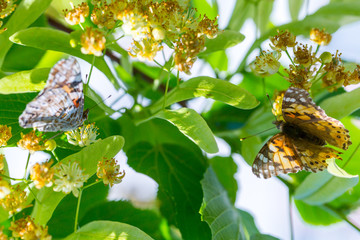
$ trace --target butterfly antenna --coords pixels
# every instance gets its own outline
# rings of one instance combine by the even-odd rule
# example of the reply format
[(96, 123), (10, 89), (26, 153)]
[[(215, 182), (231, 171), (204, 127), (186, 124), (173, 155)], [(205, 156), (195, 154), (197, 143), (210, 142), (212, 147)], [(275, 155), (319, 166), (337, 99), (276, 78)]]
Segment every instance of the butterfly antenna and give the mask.
[(109, 96), (100, 102), (89, 108), (88, 110), (90, 110), (103, 103), (112, 96), (110, 94)]
[(243, 138), (240, 138), (240, 141), (246, 140), (247, 139), (258, 135), (273, 129), (277, 127), (273, 127), (268, 129), (267, 129), (252, 135), (247, 136)]

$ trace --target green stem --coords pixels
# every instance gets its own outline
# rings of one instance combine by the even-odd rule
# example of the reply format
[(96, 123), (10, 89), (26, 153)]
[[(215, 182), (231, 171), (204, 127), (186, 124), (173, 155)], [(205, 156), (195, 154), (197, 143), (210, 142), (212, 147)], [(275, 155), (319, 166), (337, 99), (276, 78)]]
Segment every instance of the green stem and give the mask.
[(290, 192), (290, 189), (289, 192), (289, 216), (290, 230), (291, 238), (289, 239), (294, 240), (294, 227), (293, 223), (292, 208), (292, 196)]
[(88, 185), (83, 187), (82, 189), (84, 190), (88, 188), (101, 182), (103, 181), (96, 181)]
[(55, 152), (55, 149), (51, 151), (53, 155), (57, 162), (59, 162), (60, 161), (58, 157)]
[(318, 79), (313, 79), (315, 80), (311, 83), (314, 84), (321, 79), (327, 74), (329, 73), (327, 72), (325, 72), (325, 73), (321, 75)]
[(316, 52), (315, 50), (315, 55), (316, 55), (320, 48), (320, 45), (317, 45)]
[(90, 83), (91, 75), (93, 70), (95, 59), (96, 58), (94, 54), (93, 57), (91, 67), (89, 73), (89, 75), (87, 81), (85, 85), (84, 94), (86, 94), (88, 88)]
[(340, 211), (334, 208), (328, 204), (323, 204), (325, 205), (321, 205), (324, 210), (325, 210), (340, 218), (346, 222), (355, 229), (359, 232), (360, 232), (360, 228), (357, 226), (347, 218), (345, 214), (344, 214)]
[(317, 77), (322, 68), (323, 68), (324, 64), (322, 62), (321, 65), (316, 74), (314, 78), (313, 78), (314, 80), (314, 82)]
[(80, 189), (79, 195), (78, 199), (76, 212), (75, 219), (74, 228), (74, 232), (76, 232), (78, 227), (78, 221), (79, 215), (80, 205), (82, 194), (83, 189)]
[(169, 85), (170, 77), (171, 72), (169, 70), (168, 78), (166, 84), (165, 92), (164, 97), (163, 108), (164, 110), (166, 105), (167, 99), (167, 94)]
[(294, 67), (295, 65), (295, 64), (292, 59), (288, 51), (286, 49), (285, 51), (288, 57), (293, 65)]
[(284, 75), (278, 71), (277, 74), (285, 78), (285, 75)]
[(0, 177), (3, 177), (11, 180), (18, 181), (27, 181), (24, 179), (13, 178), (11, 177), (6, 175), (0, 174)]
[(40, 202), (36, 196), (36, 195), (31, 188), (28, 182), (26, 181), (23, 182), (27, 185), (27, 186), (29, 190), (33, 196), (36, 201), (36, 202), (40, 203)]
[(30, 158), (31, 154), (30, 152), (29, 152), (26, 164), (25, 169), (25, 171), (23, 179), (27, 180), (26, 179), (27, 170)]
[(179, 75), (179, 70), (177, 70), (177, 77), (176, 75), (177, 79), (177, 88), (179, 85), (180, 80)]

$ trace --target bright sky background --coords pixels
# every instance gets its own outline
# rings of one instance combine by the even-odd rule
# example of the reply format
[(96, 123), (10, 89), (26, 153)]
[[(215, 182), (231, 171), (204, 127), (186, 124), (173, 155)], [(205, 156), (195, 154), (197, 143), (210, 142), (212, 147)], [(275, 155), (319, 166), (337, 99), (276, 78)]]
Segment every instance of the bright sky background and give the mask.
[[(235, 177), (238, 181), (239, 189), (237, 197), (236, 206), (251, 213), (254, 217), (257, 225), (261, 232), (272, 235), (281, 239), (290, 239), (288, 196), (286, 187), (277, 179), (262, 180), (253, 175), (251, 169), (242, 159), (240, 155), (234, 155), (234, 159), (239, 166), (239, 170)], [(125, 198), (143, 202), (156, 197), (157, 185), (153, 180), (142, 174), (137, 173), (126, 165), (126, 155), (121, 151), (116, 158), (126, 172), (126, 176), (121, 184), (115, 185), (109, 195), (109, 199), (116, 199)], [(325, 227), (316, 227), (304, 223), (293, 206), (295, 239), (317, 240), (322, 239), (332, 240), (345, 239), (360, 239), (359, 233), (344, 222)], [(359, 43), (356, 34), (360, 32), (360, 23), (354, 23), (342, 28), (333, 35), (333, 39), (327, 50), (334, 53), (338, 49), (343, 53), (342, 58), (360, 63), (360, 52)], [(255, 25), (251, 20), (247, 20), (241, 31), (246, 37), (243, 43), (228, 50), (229, 64), (230, 71), (235, 70), (255, 38)], [(24, 168), (28, 152), (15, 148), (6, 148), (6, 156), (9, 161), (10, 174), (14, 177), (22, 177), (24, 173), (17, 171)], [(104, 76), (98, 71), (94, 71), (92, 77), (91, 84), (105, 99), (110, 93), (113, 97), (105, 102), (110, 105), (113, 100), (122, 95), (122, 91), (116, 92), (110, 83), (103, 81)], [(271, 16), (272, 21), (276, 26), (290, 21), (290, 16), (288, 12), (287, 0), (275, 0), (274, 10)], [(226, 25), (232, 12), (235, 0), (219, 1), (220, 14), (219, 23), (221, 29)], [(200, 112), (210, 105), (208, 100), (198, 99), (191, 102), (191, 107)], [(198, 61), (191, 72), (201, 75), (214, 76), (211, 72)], [(310, 0), (309, 13), (312, 13), (329, 1), (327, 0)], [(219, 155), (226, 156), (230, 153), (229, 146), (221, 140), (217, 139), (220, 149)], [(49, 156), (50, 155), (37, 151), (31, 159), (30, 165)], [(126, 95), (115, 107), (130, 107), (133, 101)], [(90, 66), (80, 59), (83, 77), (89, 72)], [(301, 16), (305, 16), (305, 9), (301, 10)]]

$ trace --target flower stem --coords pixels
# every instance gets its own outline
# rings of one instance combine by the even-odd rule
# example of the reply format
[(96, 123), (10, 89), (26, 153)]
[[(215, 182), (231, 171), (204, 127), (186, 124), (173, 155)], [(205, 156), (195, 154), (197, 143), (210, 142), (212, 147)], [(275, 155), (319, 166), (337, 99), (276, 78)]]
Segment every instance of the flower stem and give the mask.
[(101, 182), (103, 181), (96, 181), (88, 185), (83, 187), (82, 189), (84, 190), (88, 188)]
[(288, 51), (286, 49), (285, 51), (288, 57), (293, 65), (294, 67), (295, 65), (295, 64), (292, 59)]
[(33, 196), (36, 201), (36, 202), (40, 203), (40, 202), (36, 196), (36, 195), (31, 188), (28, 182), (27, 181), (23, 181), (27, 186), (29, 190)]
[(317, 77), (322, 68), (323, 68), (324, 64), (322, 62), (321, 65), (316, 74), (314, 78), (313, 78), (314, 80), (314, 82)]
[(323, 209), (333, 214), (334, 215), (335, 215), (340, 218), (346, 222), (355, 229), (359, 232), (360, 232), (360, 228), (357, 226), (347, 218), (345, 214), (344, 214), (340, 211), (339, 210), (334, 208), (328, 204), (323, 204), (325, 205), (321, 205)]
[(25, 169), (25, 171), (23, 179), (27, 180), (26, 179), (27, 171), (30, 158), (31, 154), (30, 152), (29, 152), (26, 164)]
[(55, 150), (53, 150), (51, 151), (53, 155), (57, 162), (59, 162), (60, 161), (58, 157), (55, 152)]
[(8, 178), (8, 179), (16, 181), (24, 181), (25, 179), (12, 178), (12, 177), (6, 175), (0, 174), (0, 177)]
[(78, 227), (78, 221), (79, 215), (80, 205), (82, 194), (83, 189), (80, 189), (79, 195), (78, 199), (76, 212), (75, 219), (74, 228), (74, 232), (76, 232)]
[(166, 104), (167, 100), (167, 95), (170, 78), (170, 76), (171, 72), (169, 70), (168, 78), (166, 84), (165, 92), (163, 105), (163, 109), (165, 109)]
[(93, 58), (91, 66), (89, 73), (88, 80), (87, 78), (87, 83), (84, 85), (86, 85), (84, 91), (84, 93), (85, 95), (89, 86), (90, 81), (92, 72), (93, 70), (95, 59), (96, 58), (94, 54), (93, 57)]
[(291, 240), (294, 240), (294, 227), (293, 223), (292, 208), (292, 195), (290, 191), (290, 188), (289, 191), (289, 216), (290, 232), (291, 236), (290, 237)]
[(320, 45), (317, 45), (316, 52), (315, 50), (315, 55), (316, 55), (320, 48)]

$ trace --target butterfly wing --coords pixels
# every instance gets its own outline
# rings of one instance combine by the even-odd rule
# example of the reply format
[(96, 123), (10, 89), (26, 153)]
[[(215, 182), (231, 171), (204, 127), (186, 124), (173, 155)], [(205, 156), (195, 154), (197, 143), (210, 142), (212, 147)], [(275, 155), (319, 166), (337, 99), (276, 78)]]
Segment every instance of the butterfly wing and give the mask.
[(291, 144), (287, 139), (289, 138), (283, 133), (278, 133), (269, 140), (261, 149), (257, 155), (254, 162), (252, 166), (252, 170), (254, 174), (258, 177), (263, 176), (265, 179), (274, 176), (276, 176), (281, 173), (285, 173), (296, 172), (303, 169), (302, 164)]
[(285, 121), (296, 125), (306, 132), (326, 141), (329, 144), (342, 149), (346, 150), (351, 143), (348, 131), (341, 122), (326, 115), (325, 111), (318, 107), (309, 96), (309, 93), (305, 90), (292, 87), (285, 92), (282, 103), (282, 113)]
[(48, 131), (52, 132), (57, 131), (65, 131), (73, 129), (82, 124), (83, 120), (83, 106), (84, 102), (83, 91), (83, 85), (81, 77), (80, 67), (75, 58), (70, 58), (61, 60), (53, 66), (50, 72), (46, 86), (38, 95), (35, 99), (28, 103), (24, 111), (19, 118), (19, 124), (24, 128), (36, 128), (40, 131)]
[(261, 149), (256, 157), (252, 167), (253, 173), (258, 177), (268, 178), (279, 175), (281, 173), (293, 173), (304, 170), (315, 172), (324, 170), (327, 167), (326, 158), (333, 158), (342, 159), (337, 155), (341, 153), (331, 148), (316, 145), (306, 141), (300, 141), (289, 137), (283, 133), (279, 133), (272, 137)]

